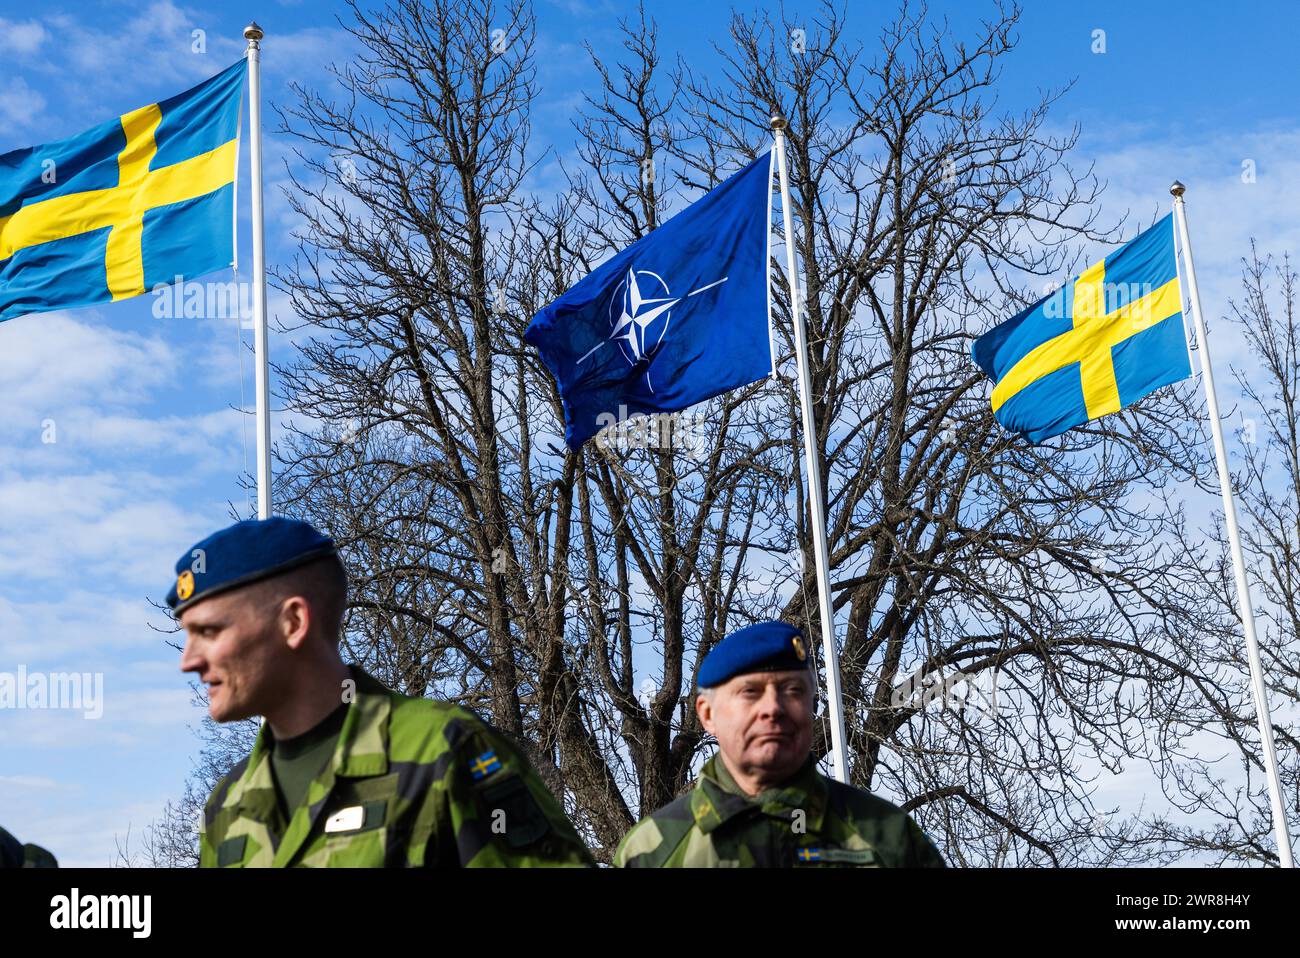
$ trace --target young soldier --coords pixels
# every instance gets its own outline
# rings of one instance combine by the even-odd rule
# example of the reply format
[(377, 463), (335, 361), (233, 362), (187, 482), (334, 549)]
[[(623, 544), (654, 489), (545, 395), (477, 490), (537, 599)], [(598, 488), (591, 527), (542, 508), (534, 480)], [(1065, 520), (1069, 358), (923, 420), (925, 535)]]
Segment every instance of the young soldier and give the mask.
[(210, 716), (224, 723), (261, 715), (265, 719), (252, 751), (218, 783), (207, 803), (200, 845), (202, 867), (552, 866), (592, 864), (590, 856), (555, 799), (514, 743), (466, 710), (450, 704), (399, 694), (339, 657), (339, 642), (348, 582), (333, 542), (305, 522), (278, 517), (237, 523), (200, 542), (176, 563), (176, 580), (167, 600), (187, 634), (180, 669), (196, 674), (208, 687)]

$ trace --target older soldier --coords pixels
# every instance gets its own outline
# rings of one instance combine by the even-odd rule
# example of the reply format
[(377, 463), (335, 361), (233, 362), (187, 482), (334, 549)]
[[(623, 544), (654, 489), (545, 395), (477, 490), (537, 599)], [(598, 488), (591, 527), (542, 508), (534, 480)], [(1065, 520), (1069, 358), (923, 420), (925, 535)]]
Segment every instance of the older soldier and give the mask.
[(176, 579), (167, 600), (186, 632), (181, 671), (196, 673), (208, 688), (210, 716), (218, 723), (265, 716), (252, 752), (221, 779), (207, 802), (200, 849), (202, 867), (297, 866), (514, 866), (591, 865), (591, 857), (559, 806), (522, 753), (509, 739), (461, 707), (397, 693), (341, 659), (338, 649), (347, 588), (346, 575), (333, 543), (307, 523), (279, 517), (236, 523), (199, 543), (176, 563)]
[(636, 825), (624, 838), (615, 854), (615, 865), (627, 867), (782, 867), (786, 866), (945, 867), (941, 855), (909, 816), (890, 802), (819, 774), (811, 753), (815, 685), (803, 637), (796, 628), (781, 622), (764, 622), (740, 630), (718, 643), (701, 664), (696, 708), (703, 727), (717, 739), (719, 752), (705, 763), (694, 788)]

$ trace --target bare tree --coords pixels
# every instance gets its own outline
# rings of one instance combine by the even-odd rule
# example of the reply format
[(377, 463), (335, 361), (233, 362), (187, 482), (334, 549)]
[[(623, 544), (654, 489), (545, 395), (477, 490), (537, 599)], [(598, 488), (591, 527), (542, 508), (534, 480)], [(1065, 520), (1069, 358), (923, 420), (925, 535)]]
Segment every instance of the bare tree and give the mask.
[[(967, 359), (970, 337), (1042, 295), (1017, 280), (1070, 275), (1080, 243), (1118, 235), (1095, 225), (1099, 183), (1065, 164), (1075, 136), (1053, 141), (1042, 131), (1054, 94), (1020, 116), (993, 116), (983, 98), (1012, 42), (1016, 11), (1002, 12), (969, 47), (906, 11), (884, 34), (874, 63), (847, 39), (843, 15), (827, 4), (816, 24), (734, 16), (720, 82), (683, 65), (667, 87), (682, 91), (681, 129), (662, 135), (687, 188), (705, 189), (770, 143), (769, 116), (788, 116), (795, 210), (807, 295), (818, 440), (825, 469), (836, 608), (848, 623), (841, 661), (855, 782), (893, 794), (944, 838), (950, 858), (971, 863), (1105, 863), (1148, 859), (1151, 853), (1131, 822), (1098, 829), (1085, 763), (1114, 769), (1133, 757), (1162, 764), (1186, 728), (1170, 721), (1156, 750), (1145, 754), (1145, 712), (1181, 716), (1208, 691), (1196, 665), (1197, 596), (1205, 589), (1193, 566), (1160, 535), (1179, 521), (1177, 508), (1152, 498), (1170, 475), (1197, 476), (1205, 468), (1194, 428), (1168, 426), (1189, 421), (1186, 387), (1038, 449), (1011, 439), (991, 420), (985, 383)], [(740, 448), (728, 485), (741, 475), (768, 493), (740, 515), (721, 518), (728, 538), (719, 564), (737, 563), (733, 583), (765, 569), (768, 601), (784, 594), (783, 616), (813, 625), (811, 544), (804, 513), (780, 505), (803, 500), (793, 389), (759, 388), (760, 415), (742, 420), (728, 400), (709, 412), (719, 449)], [(654, 207), (653, 181), (633, 175), (654, 142), (659, 119), (647, 74), (656, 63), (643, 26), (628, 44), (634, 65), (612, 97), (593, 104), (606, 122), (580, 128), (593, 147), (585, 157), (605, 195), (578, 183), (583, 209), (610, 209), (598, 238), (629, 242)], [(660, 537), (672, 513), (630, 521), (681, 476), (648, 474), (641, 491), (629, 481), (604, 497), (612, 528), (631, 526), (638, 534), (600, 550), (610, 600), (586, 607), (620, 611), (615, 630), (630, 631), (636, 610), (626, 604), (621, 554), (648, 540), (657, 547), (636, 566), (649, 583), (674, 549)], [(706, 577), (691, 599), (696, 609), (718, 595), (721, 620), (695, 614), (690, 642), (674, 637), (668, 608), (656, 633), (664, 671), (657, 702), (674, 703), (691, 689), (679, 660), (696, 664), (733, 618), (763, 609)], [(963, 710), (926, 709), (918, 678), (959, 672), (966, 677), (1001, 676), (1004, 708), (987, 723), (971, 722)], [(643, 809), (672, 797), (646, 788), (657, 778), (679, 791), (691, 763), (671, 764), (657, 775), (639, 768)], [(705, 742), (689, 710), (674, 721), (674, 744), (695, 755)], [(1143, 685), (1148, 702), (1111, 701), (1123, 679)], [(801, 552), (800, 571), (783, 583), (781, 554)], [(610, 695), (637, 731), (625, 684)], [(588, 614), (593, 642), (610, 623)], [(787, 309), (782, 329), (787, 358), (793, 350)], [(741, 416), (755, 405), (752, 393), (739, 393)]]
[[(1250, 256), (1242, 259), (1242, 298), (1230, 303), (1230, 329), (1238, 330), (1256, 362), (1252, 369), (1232, 369), (1244, 402), (1239, 416), (1225, 415), (1225, 433), (1236, 433), (1239, 442), (1228, 447), (1240, 457), (1232, 477), (1246, 566), (1256, 607), (1261, 659), (1270, 707), (1289, 834), (1295, 834), (1300, 818), (1300, 769), (1293, 758), (1300, 746), (1294, 718), (1300, 690), (1300, 610), (1296, 600), (1300, 571), (1300, 289), (1288, 254), (1275, 267), (1270, 257), (1261, 257), (1252, 240)], [(1231, 626), (1203, 650), (1202, 669), (1221, 676), (1227, 696), (1199, 723), (1204, 744), (1198, 754), (1165, 769), (1166, 791), (1180, 810), (1200, 816), (1190, 824), (1161, 815), (1155, 819), (1155, 832), (1171, 847), (1182, 847), (1218, 864), (1278, 864), (1278, 860), (1255, 703), (1222, 512), (1215, 511), (1209, 545), (1196, 550), (1213, 590), (1216, 615), (1226, 618)]]
[[(159, 818), (149, 822), (142, 831), (139, 845), (132, 849), (130, 829), (123, 835), (115, 837), (116, 856), (112, 867), (190, 868), (199, 866), (199, 832), (207, 799), (222, 777), (252, 749), (261, 724), (258, 719), (247, 719), (220, 725), (204, 714), (196, 731), (202, 745), (179, 799), (167, 802)], [(195, 683), (192, 687), (192, 704), (206, 711), (207, 699), (200, 687)]]
[[(563, 158), (568, 188), (549, 196), (531, 188), (534, 19), (523, 0), (395, 0), (374, 11), (351, 7), (362, 56), (336, 72), (341, 102), (302, 88), (283, 125), (300, 143), (290, 198), (303, 223), (298, 258), (276, 275), (306, 329), (297, 360), (280, 371), (285, 402), (299, 415), (280, 451), (279, 500), (341, 541), (354, 584), (344, 643), (351, 657), (397, 687), (474, 706), (525, 744), (603, 858), (631, 823), (685, 789), (710, 745), (690, 706), (700, 660), (729, 630), (777, 614), (818, 632), (795, 395), (788, 375), (729, 393), (638, 442), (614, 432), (574, 453), (561, 446), (562, 410), (555, 383), (521, 336), (531, 316), (593, 267), (768, 148), (773, 113), (788, 117), (796, 248), (803, 265), (811, 359), (854, 782), (903, 802), (957, 864), (1083, 864), (1168, 860), (1181, 851), (1139, 816), (1104, 821), (1091, 801), (1094, 778), (1134, 761), (1165, 770), (1198, 726), (1233, 697), (1228, 676), (1205, 674), (1201, 656), (1232, 623), (1206, 613), (1213, 587), (1180, 544), (1184, 517), (1168, 485), (1208, 474), (1185, 385), (1038, 447), (1006, 435), (990, 416), (987, 385), (968, 360), (970, 338), (1040, 297), (1044, 280), (1068, 278), (1086, 245), (1117, 240), (1124, 224), (1098, 221), (1099, 182), (1067, 161), (1078, 133), (1054, 139), (1045, 126), (1056, 93), (1018, 114), (993, 112), (999, 64), (1013, 50), (1018, 10), (1001, 8), (970, 42), (905, 6), (871, 51), (851, 38), (844, 11), (825, 3), (812, 21), (735, 15), (717, 66), (661, 63), (656, 25), (643, 11), (624, 22), (625, 46), (615, 60), (591, 50), (595, 85), (575, 120), (576, 158)], [(953, 708), (949, 679), (998, 680), (997, 709)], [(778, 283), (779, 368), (786, 371), (793, 351), (788, 294)]]
[[(286, 505), (317, 517), (339, 537), (358, 576), (347, 645), (355, 656), (404, 688), (480, 705), (497, 726), (530, 745), (539, 766), (559, 765), (597, 843), (612, 847), (631, 819), (588, 723), (564, 630), (576, 460), (532, 448), (538, 392), (536, 360), (523, 349), (520, 334), (535, 302), (521, 302), (511, 279), (527, 264), (516, 215), (527, 171), (528, 104), (536, 95), (532, 62), (534, 19), (523, 3), (401, 1), (369, 14), (355, 8), (354, 34), (364, 51), (357, 63), (336, 74), (351, 102), (333, 104), (306, 91), (285, 119), (304, 143), (292, 201), (309, 228), (296, 268), (280, 275), (298, 313), (322, 335), (304, 349), (301, 367), (285, 372), (286, 392), (296, 407), (327, 423), (356, 422), (356, 436), (314, 431), (293, 445), (284, 489)], [(323, 188), (305, 179), (307, 171), (329, 184)]]

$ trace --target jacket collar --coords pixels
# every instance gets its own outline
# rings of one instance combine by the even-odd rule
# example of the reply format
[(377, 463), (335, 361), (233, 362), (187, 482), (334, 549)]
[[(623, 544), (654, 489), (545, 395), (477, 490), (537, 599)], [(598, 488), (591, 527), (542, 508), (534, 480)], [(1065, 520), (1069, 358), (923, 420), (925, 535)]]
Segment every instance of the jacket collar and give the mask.
[(330, 770), (334, 775), (348, 777), (364, 777), (386, 774), (388, 770), (389, 719), (391, 711), (390, 690), (357, 666), (351, 665), (350, 669), (355, 685), (353, 701), (347, 713), (331, 763)]
[[(388, 747), (391, 706), (388, 689), (357, 666), (350, 664), (349, 669), (354, 686), (343, 690), (345, 697), (351, 696), (351, 702), (329, 763), (310, 785), (305, 804), (294, 812), (277, 847), (273, 865), (280, 866), (291, 860), (312, 830), (338, 778), (382, 775), (388, 772)], [(269, 761), (272, 739), (268, 724), (264, 722), (256, 740), (243, 776), (231, 787), (224, 805), (236, 807), (238, 815), (283, 826), (278, 807), (277, 795)]]
[(783, 820), (791, 819), (796, 811), (803, 811), (807, 830), (813, 834), (821, 829), (829, 794), (826, 779), (817, 771), (815, 762), (811, 754), (797, 773), (780, 786), (768, 789), (755, 796), (749, 796), (741, 789), (727, 769), (719, 752), (704, 764), (695, 789), (691, 792), (690, 807), (697, 826), (706, 834), (738, 816), (763, 814)]

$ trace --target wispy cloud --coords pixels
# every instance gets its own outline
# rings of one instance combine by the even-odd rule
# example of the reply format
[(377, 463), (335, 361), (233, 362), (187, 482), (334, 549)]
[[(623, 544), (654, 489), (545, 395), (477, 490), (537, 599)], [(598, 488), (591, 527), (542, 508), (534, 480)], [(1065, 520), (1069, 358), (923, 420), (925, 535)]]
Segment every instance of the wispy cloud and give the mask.
[(44, 111), (46, 104), (44, 97), (32, 90), (21, 76), (11, 76), (0, 85), (0, 123), (7, 128), (23, 128), (31, 125), (34, 119)]
[(1300, 178), (1300, 127), (1274, 127), (1213, 133), (1191, 131), (1171, 140), (1163, 129), (1157, 134), (1130, 127), (1121, 138), (1101, 129), (1094, 138), (1102, 142), (1096, 154), (1097, 172), (1108, 182), (1102, 205), (1110, 215), (1130, 211), (1133, 218), (1126, 239), (1171, 207), (1170, 185), (1176, 178), (1186, 186), (1185, 203), (1202, 305), (1211, 334), (1218, 381), (1225, 380), (1227, 364), (1249, 369), (1255, 362), (1240, 336), (1230, 335), (1222, 319), (1229, 313), (1229, 300), (1240, 296), (1241, 258), (1249, 255), (1251, 238), (1257, 239), (1263, 253), (1300, 252), (1300, 196), (1292, 187)]
[(15, 21), (0, 17), (0, 52), (18, 56), (28, 56), (38, 52), (48, 38), (48, 33), (43, 25), (37, 20)]
[[(50, 102), (59, 104), (59, 124), (49, 137), (68, 135), (79, 128), (140, 105), (149, 98), (174, 94), (220, 71), (243, 55), (247, 45), (241, 34), (242, 26), (230, 27), (228, 11), (204, 6), (179, 5), (168, 0), (159, 0), (109, 24), (78, 14), (54, 13), (16, 25), (16, 31), (4, 38), (6, 21), (0, 20), (0, 54), (8, 48), (22, 53), (23, 66), (42, 76), (41, 86)], [(272, 27), (263, 43), (263, 82), (269, 100), (280, 95), (288, 81), (319, 74), (324, 63), (347, 59), (351, 48), (346, 32), (334, 27), (308, 27), (277, 33)], [(0, 90), (0, 118), (4, 118), (4, 93)], [(94, 84), (84, 82), (87, 76), (96, 77)]]
[[(29, 478), (0, 474), (0, 513), (7, 518), (0, 530), (0, 575), (11, 587), (18, 582), (39, 583), (66, 593), (68, 586), (89, 580), (118, 589), (165, 581), (176, 555), (217, 520), (208, 509), (188, 509), (169, 478), (136, 470), (131, 472), (102, 472), (80, 475), (43, 474)], [(15, 640), (6, 634), (6, 644)]]
[(4, 395), (9, 409), (39, 410), (94, 401), (97, 405), (142, 402), (153, 389), (171, 380), (178, 367), (177, 351), (160, 335), (147, 335), (121, 330), (89, 311), (79, 311), (77, 320), (64, 312), (29, 315), (3, 324), (4, 349), (0, 354), (0, 394)]

